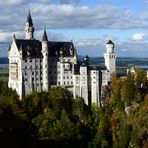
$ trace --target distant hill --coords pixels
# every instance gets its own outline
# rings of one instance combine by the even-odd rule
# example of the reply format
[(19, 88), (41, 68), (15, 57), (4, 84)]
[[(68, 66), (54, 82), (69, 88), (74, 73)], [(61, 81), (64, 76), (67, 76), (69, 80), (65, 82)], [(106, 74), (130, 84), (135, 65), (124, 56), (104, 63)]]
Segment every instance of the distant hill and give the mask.
[[(138, 66), (148, 66), (148, 58), (136, 58), (130, 57), (132, 58), (126, 57), (119, 57), (118, 56), (116, 65), (119, 67), (128, 67), (129, 65)], [(90, 64), (95, 65), (104, 65), (104, 57), (90, 57)], [(0, 57), (0, 64), (8, 64), (9, 62), (8, 57)], [(83, 60), (84, 56), (80, 56), (82, 55), (78, 56), (78, 58), (81, 62)]]
[(0, 64), (8, 64), (9, 62), (8, 57), (0, 57)]
[[(117, 60), (116, 64), (118, 68), (119, 67), (128, 67), (129, 65), (138, 66), (148, 66), (148, 58), (136, 58), (130, 57), (132, 58), (126, 57), (118, 57)], [(104, 57), (90, 57), (90, 62), (91, 64), (100, 65), (104, 65)], [(83, 60), (84, 56), (80, 56), (79, 59), (80, 61)]]

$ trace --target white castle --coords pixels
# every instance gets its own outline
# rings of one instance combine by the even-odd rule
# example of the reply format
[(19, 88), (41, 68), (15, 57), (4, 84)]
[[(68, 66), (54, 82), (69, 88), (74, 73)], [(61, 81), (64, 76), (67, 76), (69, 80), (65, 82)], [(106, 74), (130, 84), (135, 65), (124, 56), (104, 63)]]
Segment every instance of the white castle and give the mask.
[(39, 92), (44, 91), (48, 91), (51, 87), (60, 86), (68, 89), (72, 93), (74, 98), (80, 97), (83, 98), (86, 104), (91, 105), (91, 103), (98, 103), (98, 106), (101, 102), (101, 87), (108, 85), (111, 80), (111, 76), (116, 73), (116, 55), (114, 52), (114, 44), (111, 40), (106, 43), (106, 52), (104, 53), (105, 63), (105, 67), (91, 66), (89, 63), (89, 58), (87, 55), (81, 63), (78, 59), (77, 52), (72, 42), (58, 42), (48, 41), (48, 40), (45, 28), (43, 34), (42, 41), (34, 39), (34, 31), (33, 22), (31, 17), (30, 10), (27, 19), (25, 29), (26, 39), (16, 39), (15, 35), (13, 38), (12, 44), (9, 48), (8, 52), (9, 64), (9, 79), (8, 86), (16, 91), (21, 99), (25, 95), (29, 94), (34, 91)]

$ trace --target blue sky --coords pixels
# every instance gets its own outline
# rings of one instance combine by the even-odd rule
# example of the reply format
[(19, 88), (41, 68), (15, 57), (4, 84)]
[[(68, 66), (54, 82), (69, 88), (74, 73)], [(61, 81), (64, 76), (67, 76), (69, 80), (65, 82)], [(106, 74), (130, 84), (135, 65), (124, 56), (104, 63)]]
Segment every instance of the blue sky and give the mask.
[(110, 39), (116, 44), (115, 51), (119, 57), (148, 57), (148, 0), (14, 0), (7, 0), (3, 1), (0, 1), (0, 7), (1, 11), (0, 18), (0, 57), (7, 56), (7, 50), (12, 41), (12, 37), (15, 32), (17, 38), (25, 38), (25, 34), (24, 30), (28, 9), (30, 9), (36, 31), (35, 32), (35, 39), (42, 39), (43, 28), (46, 27), (48, 35), (49, 40), (64, 41), (68, 41), (73, 40), (75, 46), (79, 55), (84, 55), (88, 54), (90, 56), (101, 57), (105, 51), (105, 43)]

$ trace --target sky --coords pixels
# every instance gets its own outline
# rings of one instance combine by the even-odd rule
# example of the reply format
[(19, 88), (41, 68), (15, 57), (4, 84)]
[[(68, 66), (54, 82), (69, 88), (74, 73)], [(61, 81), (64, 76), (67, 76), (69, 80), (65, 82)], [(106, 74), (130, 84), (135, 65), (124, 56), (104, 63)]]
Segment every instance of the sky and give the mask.
[(46, 29), (48, 36), (48, 40), (55, 41), (73, 41), (74, 45), (77, 50), (78, 55), (87, 55), (91, 57), (102, 57), (106, 49), (105, 45), (107, 41), (111, 39), (115, 44), (115, 51), (118, 57), (148, 57), (148, 0), (0, 0), (0, 11), (1, 9), (0, 18), (0, 57), (4, 57), (8, 56), (7, 49), (11, 45), (14, 33), (18, 39), (25, 39), (25, 34), (24, 27), (25, 29), (26, 18), (30, 9), (35, 29), (35, 34), (34, 32), (35, 39), (41, 40), (44, 28)]

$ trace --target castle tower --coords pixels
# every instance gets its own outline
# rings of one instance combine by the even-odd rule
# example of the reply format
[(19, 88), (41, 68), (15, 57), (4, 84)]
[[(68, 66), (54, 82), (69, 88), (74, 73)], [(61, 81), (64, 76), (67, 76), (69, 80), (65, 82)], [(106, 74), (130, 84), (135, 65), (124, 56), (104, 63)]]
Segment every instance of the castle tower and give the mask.
[(116, 54), (114, 53), (114, 49), (115, 45), (110, 39), (106, 44), (106, 52), (104, 54), (105, 61), (105, 65), (111, 74), (111, 76), (114, 75), (116, 75)]
[(49, 86), (48, 81), (48, 38), (46, 32), (46, 30), (44, 30), (42, 41), (42, 53), (43, 57), (42, 66), (43, 80), (43, 91), (48, 91)]
[(26, 35), (26, 39), (30, 39), (28, 40), (33, 39), (34, 39), (34, 31), (33, 22), (31, 16), (30, 9), (27, 17), (25, 29)]
[(89, 58), (87, 55), (85, 58), (84, 56), (83, 62), (80, 67), (80, 95), (84, 100), (87, 105), (89, 105), (88, 94), (88, 72)]

